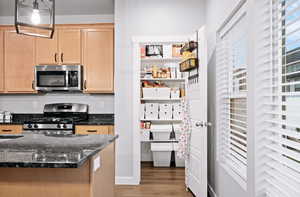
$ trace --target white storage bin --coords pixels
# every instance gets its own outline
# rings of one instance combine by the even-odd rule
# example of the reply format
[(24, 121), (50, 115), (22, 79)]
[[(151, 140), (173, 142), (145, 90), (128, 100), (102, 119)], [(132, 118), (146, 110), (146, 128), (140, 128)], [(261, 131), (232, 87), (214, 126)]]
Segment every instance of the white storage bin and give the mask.
[(143, 94), (143, 98), (155, 98), (157, 95), (157, 88), (142, 88)]
[(157, 103), (146, 103), (145, 106), (145, 111), (148, 112), (156, 112), (157, 111), (158, 113), (159, 108), (159, 104)]
[(167, 130), (163, 131), (155, 130), (150, 130), (152, 131), (153, 139), (154, 140), (165, 141), (170, 140), (170, 137), (171, 131), (165, 131)]
[(170, 99), (170, 95), (171, 89), (169, 88), (157, 88), (157, 96), (155, 97), (162, 99)]
[(143, 141), (150, 141), (150, 131), (148, 130), (141, 130), (141, 135), (140, 140)]
[(183, 113), (181, 112), (177, 112), (173, 111), (173, 119), (176, 120), (182, 120), (183, 118)]
[(182, 112), (183, 110), (182, 104), (180, 103), (174, 103), (173, 106), (173, 111), (176, 112)]
[(170, 111), (160, 111), (159, 114), (159, 119), (162, 120), (171, 120), (172, 118), (172, 112)]
[(145, 114), (145, 120), (158, 120), (158, 111), (146, 111)]
[(151, 127), (152, 130), (165, 131), (172, 131), (172, 125), (170, 124), (152, 124)]
[(171, 155), (173, 148), (173, 147), (172, 143), (151, 143), (151, 149), (153, 156), (154, 166), (157, 167), (170, 167), (171, 159)]
[(172, 105), (167, 103), (163, 104), (160, 104), (159, 106), (159, 110), (163, 112), (172, 112)]
[(175, 88), (171, 89), (171, 98), (174, 99), (179, 99), (180, 97), (180, 92), (179, 88)]
[(175, 163), (176, 167), (185, 167), (185, 160), (178, 157), (177, 155), (178, 147), (178, 143), (173, 143), (173, 149), (175, 152)]

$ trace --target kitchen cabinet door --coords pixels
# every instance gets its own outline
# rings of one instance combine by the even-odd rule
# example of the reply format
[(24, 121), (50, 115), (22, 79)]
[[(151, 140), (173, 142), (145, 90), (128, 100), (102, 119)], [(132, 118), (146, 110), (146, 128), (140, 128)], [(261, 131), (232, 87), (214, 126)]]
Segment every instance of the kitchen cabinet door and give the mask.
[(59, 56), (60, 54), (58, 52), (58, 41), (57, 34), (55, 31), (53, 39), (41, 38), (37, 38), (36, 41), (36, 54), (37, 64), (59, 64)]
[(4, 34), (4, 38), (5, 46), (4, 51), (4, 55), (5, 79), (5, 92), (12, 93), (34, 93), (33, 85), (34, 77), (35, 55), (35, 38), (29, 36), (19, 35), (13, 30), (7, 30)]
[(77, 125), (75, 128), (75, 134), (85, 135), (88, 134), (109, 134), (109, 127), (107, 126), (90, 125), (89, 125)]
[(113, 28), (102, 28), (97, 29), (87, 29), (83, 30), (83, 63), (84, 67), (85, 79), (84, 87), (86, 93), (113, 93), (114, 77), (114, 33)]
[(4, 35), (3, 31), (0, 31), (0, 92), (3, 92), (4, 90)]
[(9, 125), (0, 125), (0, 134), (18, 134), (22, 133), (22, 125), (13, 125), (7, 124)]
[(61, 64), (81, 64), (81, 31), (78, 27), (78, 29), (63, 29), (59, 30), (58, 35), (59, 33), (59, 51), (60, 55), (59, 56), (59, 60)]

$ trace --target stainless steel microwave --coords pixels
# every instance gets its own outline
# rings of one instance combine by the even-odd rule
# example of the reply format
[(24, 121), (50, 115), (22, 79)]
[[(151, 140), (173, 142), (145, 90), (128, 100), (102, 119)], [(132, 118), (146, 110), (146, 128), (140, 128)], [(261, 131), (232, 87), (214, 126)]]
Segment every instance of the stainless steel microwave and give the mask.
[(83, 71), (83, 69), (81, 65), (39, 65), (35, 67), (35, 89), (39, 91), (47, 91), (45, 92), (52, 91), (82, 91)]

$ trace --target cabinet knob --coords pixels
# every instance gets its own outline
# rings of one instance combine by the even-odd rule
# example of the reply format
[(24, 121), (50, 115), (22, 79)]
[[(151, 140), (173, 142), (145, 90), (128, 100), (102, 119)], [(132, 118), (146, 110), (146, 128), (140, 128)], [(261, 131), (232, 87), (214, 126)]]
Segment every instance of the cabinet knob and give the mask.
[(32, 81), (32, 89), (35, 90), (35, 84), (34, 86), (35, 82), (36, 81)]
[(62, 53), (61, 56), (61, 61), (63, 64), (64, 60), (64, 53)]

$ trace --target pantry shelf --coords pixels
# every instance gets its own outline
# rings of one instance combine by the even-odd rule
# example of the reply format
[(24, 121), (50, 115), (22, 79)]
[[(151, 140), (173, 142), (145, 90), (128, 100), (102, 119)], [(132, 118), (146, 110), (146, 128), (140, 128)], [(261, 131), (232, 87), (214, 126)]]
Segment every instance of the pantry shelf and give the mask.
[(177, 143), (180, 141), (176, 140), (142, 140), (142, 142), (157, 143), (167, 143), (165, 142), (169, 143), (170, 142)]
[(141, 121), (148, 122), (157, 122), (164, 123), (177, 122), (181, 122), (184, 120), (171, 119), (167, 120), (157, 119), (141, 119)]
[(185, 79), (180, 79), (166, 78), (141, 78), (141, 81), (165, 81), (180, 82), (185, 82)]
[(181, 62), (182, 60), (182, 58), (141, 58), (141, 61), (144, 62), (173, 62), (171, 61), (176, 62)]
[(177, 102), (182, 101), (182, 98), (173, 98), (169, 99), (159, 98), (141, 98), (141, 101), (172, 101)]

